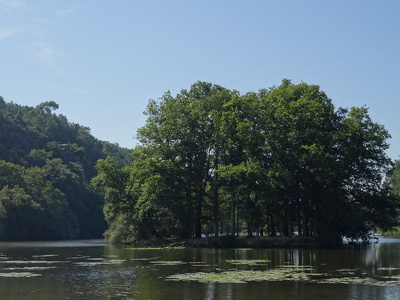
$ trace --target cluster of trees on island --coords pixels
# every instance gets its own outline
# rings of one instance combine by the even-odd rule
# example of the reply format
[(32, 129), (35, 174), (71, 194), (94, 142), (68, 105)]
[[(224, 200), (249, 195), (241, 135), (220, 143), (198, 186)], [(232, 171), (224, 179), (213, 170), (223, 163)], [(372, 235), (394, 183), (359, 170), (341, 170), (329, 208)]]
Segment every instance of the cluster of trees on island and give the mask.
[(140, 143), (133, 151), (93, 138), (89, 128), (68, 121), (66, 116), (54, 114), (59, 105), (53, 101), (45, 102), (33, 107), (23, 106), (0, 99), (0, 240), (33, 240), (101, 237), (103, 233), (112, 243), (129, 243), (156, 238), (187, 238), (210, 236), (298, 235), (315, 237), (320, 243), (341, 244), (342, 238), (367, 240), (372, 229), (388, 230), (397, 225), (400, 205), (400, 162), (396, 161), (396, 168), (386, 153), (390, 136), (383, 126), (371, 120), (366, 107), (336, 108), (328, 97), (317, 85), (295, 84), (285, 78), (280, 86), (244, 94), (205, 82), (198, 82), (173, 97), (168, 91), (159, 100), (150, 100), (146, 110), (147, 121), (136, 133)]
[(111, 156), (115, 158), (115, 162), (121, 167), (131, 162), (130, 151), (113, 144), (96, 139), (90, 133), (90, 129), (81, 125), (69, 122), (65, 116), (54, 114), (59, 105), (53, 101), (45, 102), (33, 107), (19, 105), (12, 102), (7, 103), (0, 96), (0, 240), (35, 240), (101, 237), (106, 227), (102, 210), (104, 202), (102, 197), (90, 187), (90, 180), (97, 174), (94, 166), (97, 160)]
[(288, 236), (295, 234), (315, 237), (322, 243), (341, 243), (343, 237), (367, 240), (372, 228), (389, 229), (398, 224), (399, 197), (393, 192), (392, 183), (386, 176), (394, 164), (385, 152), (390, 136), (383, 126), (371, 120), (366, 107), (335, 108), (331, 100), (317, 85), (294, 84), (289, 80), (283, 80), (280, 86), (244, 94), (205, 82), (198, 82), (173, 97), (168, 91), (159, 100), (150, 100), (145, 112), (147, 119), (146, 124), (136, 132), (140, 144), (132, 151), (134, 162), (124, 167), (119, 167), (116, 160), (110, 157), (99, 160), (96, 166), (98, 173), (91, 183), (105, 198), (104, 212), (109, 228), (106, 233), (107, 238), (116, 243), (128, 243), (155, 237), (172, 237), (187, 238), (207, 236), (236, 235), (244, 230), (248, 236), (263, 234)]

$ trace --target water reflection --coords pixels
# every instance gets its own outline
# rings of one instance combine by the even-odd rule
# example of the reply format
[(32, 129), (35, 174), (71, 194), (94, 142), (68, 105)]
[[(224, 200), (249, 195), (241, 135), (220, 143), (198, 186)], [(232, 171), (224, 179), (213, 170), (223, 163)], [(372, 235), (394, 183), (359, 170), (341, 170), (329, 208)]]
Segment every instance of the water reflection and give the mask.
[[(362, 278), (375, 278), (381, 280), (389, 280), (400, 277), (400, 243), (385, 242), (358, 249), (313, 250), (307, 249), (134, 249), (126, 247), (108, 245), (102, 240), (83, 241), (0, 243), (0, 286), (0, 299), (174, 299), (200, 300), (235, 299), (351, 299), (400, 299), (400, 285), (382, 286), (373, 286), (364, 283), (340, 284), (294, 281), (266, 281), (242, 283), (229, 283), (166, 280), (169, 276), (183, 273), (194, 274), (200, 273), (220, 275), (227, 271), (232, 270), (239, 272), (243, 270), (267, 272), (282, 267), (298, 266), (307, 271), (335, 276), (349, 276), (339, 274), (337, 270), (347, 270), (348, 274)], [(39, 276), (35, 277), (21, 276), (29, 271)], [(50, 268), (40, 268), (42, 265)]]
[(8, 242), (0, 241), (0, 249), (7, 248), (55, 248), (78, 247), (104, 247), (108, 245), (105, 240), (101, 239), (94, 239), (90, 240), (74, 240), (52, 241), (28, 241)]

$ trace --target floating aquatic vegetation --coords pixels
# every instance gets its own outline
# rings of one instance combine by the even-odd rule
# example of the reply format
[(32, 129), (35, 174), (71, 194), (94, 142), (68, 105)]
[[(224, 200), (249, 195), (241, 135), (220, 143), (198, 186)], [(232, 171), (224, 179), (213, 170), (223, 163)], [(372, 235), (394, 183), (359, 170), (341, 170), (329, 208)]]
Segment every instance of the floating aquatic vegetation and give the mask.
[(109, 260), (105, 260), (103, 261), (107, 264), (121, 264), (125, 262), (125, 260), (120, 260), (113, 259)]
[(356, 272), (360, 269), (339, 269), (335, 271), (337, 272), (344, 273), (349, 273)]
[(161, 265), (169, 266), (174, 265), (179, 265), (186, 264), (186, 262), (178, 261), (150, 261), (151, 264), (162, 266)]
[(377, 270), (382, 271), (389, 271), (400, 270), (400, 268), (394, 267), (380, 267), (382, 268), (377, 268)]
[(47, 254), (45, 255), (34, 255), (31, 257), (36, 258), (45, 258), (52, 257), (56, 257), (59, 255), (57, 254)]
[(349, 270), (351, 269), (343, 269), (336, 272), (337, 277), (330, 274), (316, 273), (312, 266), (304, 266), (303, 270), (301, 270), (301, 266), (280, 266), (282, 267), (271, 269), (266, 271), (254, 270), (246, 270), (232, 271), (232, 270), (217, 272), (201, 272), (178, 274), (169, 276), (165, 278), (166, 280), (181, 281), (213, 282), (218, 283), (241, 283), (267, 281), (284, 281), (310, 283), (311, 282), (325, 284), (359, 284), (373, 286), (379, 286), (400, 285), (400, 276), (391, 276), (376, 278), (352, 276), (348, 276)]
[(197, 273), (192, 273), (178, 274), (170, 276), (166, 278), (167, 280), (180, 281), (190, 281), (207, 282), (230, 283), (245, 283), (245, 281), (239, 276), (233, 276), (236, 275), (231, 272), (214, 273), (214, 272), (209, 273), (205, 272), (195, 272)]
[(80, 255), (72, 257), (68, 257), (65, 259), (72, 260), (80, 260), (90, 258), (90, 256), (78, 256)]
[(315, 269), (315, 267), (308, 265), (280, 265), (278, 266), (277, 267), (277, 268), (284, 269), (299, 269), (304, 270), (306, 269), (311, 270)]
[(91, 266), (106, 265), (110, 265), (121, 264), (126, 261), (124, 260), (104, 260), (100, 261), (95, 261), (77, 262), (73, 263), (78, 266)]
[(214, 272), (208, 273), (203, 272), (180, 274), (174, 275), (167, 277), (168, 280), (185, 281), (213, 282), (222, 283), (245, 283), (255, 281), (282, 281), (290, 278), (294, 281), (301, 281), (307, 277), (303, 274), (297, 274), (297, 278), (295, 278), (295, 275), (284, 274), (283, 272), (270, 272), (260, 271), (244, 270), (242, 271), (225, 271), (218, 273)]
[(77, 262), (73, 264), (76, 264), (74, 265), (88, 267), (101, 265), (105, 265), (105, 263), (103, 262)]
[(341, 284), (359, 284), (371, 286), (382, 286), (399, 285), (400, 283), (400, 278), (396, 280), (380, 280), (375, 278), (363, 277), (338, 277), (334, 278), (327, 278), (320, 281), (318, 282), (320, 283)]
[(11, 271), (22, 270), (30, 271), (35, 270), (45, 270), (54, 269), (57, 267), (53, 266), (34, 266), (30, 267), (10, 267), (2, 269), (3, 270)]
[(343, 275), (345, 276), (356, 275), (359, 271), (359, 269), (339, 269), (335, 271), (335, 273), (339, 273), (341, 277)]
[(29, 277), (34, 277), (41, 276), (41, 274), (34, 273), (30, 272), (12, 272), (8, 273), (0, 273), (0, 277), (18, 278)]
[(130, 260), (132, 261), (149, 261), (159, 259), (159, 257), (153, 257), (151, 258), (136, 258)]
[(221, 283), (242, 283), (264, 281), (286, 281), (309, 282), (314, 281), (311, 277), (311, 275), (304, 272), (292, 272), (291, 270), (281, 269), (271, 269), (267, 271), (251, 270), (232, 271), (212, 272), (208, 273), (204, 272), (178, 274), (166, 277), (167, 280), (184, 281), (214, 282)]
[(390, 280), (400, 280), (400, 275), (391, 275), (387, 276), (380, 276), (379, 278)]
[(71, 261), (56, 261), (38, 260), (7, 260), (2, 262), (2, 263), (11, 264), (57, 264), (64, 263), (68, 263)]
[(192, 265), (193, 264), (198, 264), (207, 265), (207, 263), (202, 261), (193, 261), (188, 263)]
[(210, 265), (200, 264), (190, 264), (191, 267), (210, 267)]
[(171, 250), (169, 249), (174, 250), (186, 249), (186, 247), (180, 246), (173, 246), (169, 247), (168, 246), (164, 247), (147, 247), (129, 248), (124, 248), (127, 250)]
[(257, 265), (265, 265), (271, 262), (270, 260), (227, 260), (225, 261), (231, 264), (240, 265), (254, 266)]
[(164, 249), (159, 247), (157, 248), (158, 247), (147, 248), (143, 247), (145, 248), (123, 248), (126, 250), (141, 250), (139, 251), (146, 250), (162, 250)]
[(193, 267), (209, 267), (210, 265), (205, 262), (199, 262), (193, 261), (195, 262), (189, 262), (189, 265)]

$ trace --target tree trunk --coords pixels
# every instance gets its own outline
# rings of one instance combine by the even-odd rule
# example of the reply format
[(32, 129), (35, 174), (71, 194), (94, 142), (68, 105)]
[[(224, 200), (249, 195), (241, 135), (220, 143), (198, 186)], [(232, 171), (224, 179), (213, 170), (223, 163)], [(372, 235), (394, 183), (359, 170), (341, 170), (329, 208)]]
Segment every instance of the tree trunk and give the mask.
[(235, 196), (231, 195), (231, 201), (230, 205), (231, 215), (231, 236), (235, 236), (235, 227), (236, 229), (235, 220), (235, 208), (234, 197)]
[(298, 202), (297, 217), (297, 221), (296, 219), (297, 223), (298, 231), (298, 235), (301, 236), (303, 231), (302, 230), (303, 226), (302, 228), (302, 222), (301, 217), (302, 219), (301, 212), (301, 211), (299, 203)]
[(306, 209), (306, 205), (304, 200), (303, 199), (302, 212), (302, 223), (303, 235), (305, 236), (309, 236), (309, 228), (307, 222)]
[(288, 218), (289, 212), (287, 200), (285, 197), (283, 200), (283, 210), (282, 227), (282, 232), (283, 236), (289, 236), (289, 216)]
[(274, 217), (271, 215), (269, 215), (270, 225), (270, 236), (276, 236), (276, 230), (274, 221)]
[(214, 227), (214, 231), (215, 237), (218, 237), (219, 233), (219, 207), (218, 187), (216, 186), (214, 186), (213, 195), (213, 209)]
[(237, 205), (236, 210), (236, 235), (238, 238), (240, 233), (240, 229), (239, 225), (240, 227), (239, 211), (239, 207)]
[(250, 223), (251, 222), (247, 223), (247, 237), (253, 237), (252, 227)]
[(197, 238), (201, 238), (202, 236), (202, 221), (201, 223), (202, 215), (202, 194), (199, 192), (197, 192), (196, 195), (196, 214), (195, 233), (195, 237)]

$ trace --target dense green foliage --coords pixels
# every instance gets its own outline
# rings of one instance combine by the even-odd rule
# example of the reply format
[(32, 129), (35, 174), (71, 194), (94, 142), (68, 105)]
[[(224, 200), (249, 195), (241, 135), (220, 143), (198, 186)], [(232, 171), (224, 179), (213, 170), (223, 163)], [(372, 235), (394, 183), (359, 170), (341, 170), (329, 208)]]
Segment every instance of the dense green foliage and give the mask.
[[(389, 172), (385, 182), (386, 187), (391, 190), (392, 190), (394, 194), (398, 197), (400, 197), (400, 160), (396, 160), (393, 167)], [(400, 226), (397, 226), (393, 228), (388, 229), (390, 230), (380, 229), (379, 232), (388, 235), (400, 235)], [(398, 218), (400, 219), (400, 215)]]
[(398, 196), (400, 196), (400, 160), (396, 160), (393, 167), (388, 174), (388, 175), (386, 179), (386, 185), (390, 188), (392, 189), (393, 193), (397, 195)]
[(103, 198), (90, 187), (89, 182), (96, 172), (94, 166), (97, 160), (110, 156), (114, 157), (120, 167), (131, 162), (130, 150), (122, 148), (117, 145), (98, 140), (91, 135), (89, 128), (69, 122), (65, 116), (53, 113), (59, 106), (53, 101), (45, 102), (35, 107), (22, 106), (14, 103), (6, 103), (0, 96), (0, 240), (26, 240), (100, 237), (106, 228), (102, 209), (104, 202)]
[(100, 187), (105, 196), (105, 215), (110, 226), (107, 235), (112, 241), (126, 243), (156, 237), (200, 237), (206, 235), (237, 234), (245, 228), (248, 236), (263, 233), (288, 236), (295, 234), (317, 237), (321, 243), (340, 243), (343, 237), (366, 240), (372, 227), (389, 228), (396, 225), (399, 202), (388, 187), (382, 186), (382, 180), (392, 163), (385, 153), (389, 134), (383, 127), (370, 119), (367, 108), (335, 109), (330, 99), (316, 85), (294, 84), (284, 79), (280, 86), (241, 95), (237, 92), (209, 83), (197, 82), (188, 90), (183, 90), (174, 97), (168, 92), (157, 101), (151, 99), (146, 110), (147, 122), (137, 133), (141, 144), (133, 150), (134, 162), (129, 166), (120, 169), (112, 159), (100, 160), (97, 165), (98, 175), (94, 180), (94, 185)]

